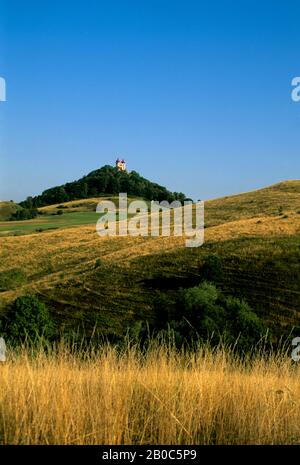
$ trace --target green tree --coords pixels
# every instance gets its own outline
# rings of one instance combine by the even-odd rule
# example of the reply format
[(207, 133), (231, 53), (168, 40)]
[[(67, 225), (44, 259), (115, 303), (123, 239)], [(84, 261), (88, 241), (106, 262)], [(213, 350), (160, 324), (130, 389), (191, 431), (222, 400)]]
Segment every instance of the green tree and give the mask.
[(177, 312), (173, 321), (169, 324), (179, 336), (184, 340), (191, 341), (199, 337), (205, 339), (209, 338), (214, 343), (218, 343), (221, 337), (228, 343), (235, 344), (238, 349), (242, 351), (247, 351), (255, 345), (266, 332), (266, 328), (260, 319), (245, 301), (231, 296), (226, 297), (218, 290), (214, 284), (207, 282), (203, 282), (198, 286), (186, 289), (180, 291), (177, 306)]
[(212, 335), (214, 332), (217, 337), (223, 331), (225, 320), (225, 314), (224, 309), (218, 302), (220, 294), (216, 287), (212, 283), (204, 282), (198, 286), (181, 291), (181, 297), (180, 295), (182, 318), (185, 322), (183, 327), (186, 338), (188, 338), (198, 335), (205, 337)]
[(30, 196), (26, 198), (26, 201), (28, 209), (32, 209), (33, 207), (33, 198)]
[(227, 319), (226, 325), (227, 329), (227, 333), (233, 343), (238, 340), (238, 347), (244, 351), (246, 351), (257, 343), (260, 338), (266, 334), (266, 327), (245, 301), (231, 296), (230, 296), (225, 299), (225, 304)]
[(4, 329), (9, 338), (15, 341), (23, 341), (27, 338), (33, 340), (38, 336), (42, 336), (47, 339), (52, 337), (54, 334), (54, 326), (47, 309), (44, 303), (34, 296), (21, 296), (16, 299), (12, 305), (5, 319)]

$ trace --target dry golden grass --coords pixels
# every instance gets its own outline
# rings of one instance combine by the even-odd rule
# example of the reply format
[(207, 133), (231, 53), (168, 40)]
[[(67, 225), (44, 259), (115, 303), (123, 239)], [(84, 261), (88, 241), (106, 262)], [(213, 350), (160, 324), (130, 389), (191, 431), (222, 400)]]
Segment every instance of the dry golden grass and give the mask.
[(257, 237), (269, 237), (281, 235), (289, 236), (298, 235), (300, 234), (300, 215), (290, 211), (286, 218), (279, 216), (270, 217), (266, 216), (262, 216), (254, 218), (244, 219), (229, 222), (216, 226), (211, 227), (206, 230), (206, 241), (213, 242), (250, 236)]
[(17, 296), (36, 289), (40, 289), (45, 285), (51, 285), (62, 280), (61, 273), (64, 272), (64, 280), (93, 267), (96, 259), (125, 264), (129, 260), (139, 256), (171, 250), (179, 246), (184, 246), (184, 238), (172, 238), (115, 237), (100, 238), (95, 231), (95, 226), (85, 226), (41, 234), (35, 234), (23, 236), (0, 238), (0, 272), (12, 268), (22, 269), (30, 278), (30, 283), (14, 290), (1, 293), (0, 302), (1, 306)]
[(83, 211), (95, 211), (98, 203), (102, 200), (107, 200), (114, 199), (117, 197), (111, 198), (113, 197), (102, 196), (104, 197), (97, 197), (85, 199), (76, 200), (67, 202), (62, 202), (57, 204), (49, 205), (44, 207), (40, 207), (38, 210), (47, 214), (51, 213), (56, 212), (58, 207), (62, 205), (68, 208), (68, 212)]
[[(97, 211), (95, 210), (99, 202), (107, 200), (112, 201), (118, 206), (119, 197), (115, 194), (109, 195), (106, 194), (99, 197), (93, 197), (85, 199), (74, 200), (66, 202), (62, 202), (57, 204), (54, 204), (43, 207), (38, 208), (39, 211), (49, 214), (57, 211), (58, 207), (62, 206), (67, 207), (67, 212)], [(128, 200), (133, 199), (129, 195)]]
[(18, 354), (11, 353), (8, 362), (0, 367), (1, 374), (0, 381), (0, 443), (5, 444), (283, 444), (300, 443), (300, 391), (298, 366), (292, 366), (288, 356), (258, 357), (252, 364), (240, 361), (220, 348), (213, 352), (205, 347), (190, 355), (179, 353), (162, 346), (154, 348), (144, 356), (132, 347), (120, 355), (111, 347), (107, 347), (100, 352), (79, 357), (71, 354), (67, 348), (62, 345), (46, 356), (42, 351), (32, 358), (26, 350)]
[(210, 227), (226, 223), (253, 218), (268, 217), (278, 216), (279, 213), (288, 214), (295, 213), (300, 211), (300, 180), (287, 181), (265, 188), (250, 192), (229, 196), (207, 201), (205, 205), (206, 217), (206, 225)]

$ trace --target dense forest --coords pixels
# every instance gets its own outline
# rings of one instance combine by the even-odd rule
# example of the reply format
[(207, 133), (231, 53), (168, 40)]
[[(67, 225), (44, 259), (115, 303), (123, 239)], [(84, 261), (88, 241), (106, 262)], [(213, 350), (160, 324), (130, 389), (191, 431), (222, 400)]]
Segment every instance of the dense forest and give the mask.
[(134, 171), (128, 172), (120, 172), (114, 167), (106, 165), (101, 168), (92, 172), (76, 181), (68, 183), (45, 190), (42, 194), (35, 197), (29, 197), (24, 201), (19, 204), (24, 208), (32, 209), (48, 205), (92, 197), (96, 197), (105, 194), (117, 194), (121, 192), (126, 192), (129, 196), (140, 197), (150, 200), (157, 200), (159, 201), (166, 200), (170, 202), (174, 200), (184, 201), (186, 197), (183, 193), (171, 192), (164, 187), (150, 181), (144, 178)]

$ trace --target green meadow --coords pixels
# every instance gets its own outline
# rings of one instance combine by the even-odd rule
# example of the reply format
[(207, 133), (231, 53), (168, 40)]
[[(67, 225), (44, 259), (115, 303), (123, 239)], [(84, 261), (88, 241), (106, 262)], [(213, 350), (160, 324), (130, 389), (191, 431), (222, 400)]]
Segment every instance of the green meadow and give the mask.
[(101, 215), (92, 211), (86, 211), (84, 212), (75, 212), (65, 213), (62, 215), (43, 215), (31, 220), (19, 221), (10, 221), (0, 222), (0, 235), (2, 236), (30, 234), (50, 230), (95, 224)]

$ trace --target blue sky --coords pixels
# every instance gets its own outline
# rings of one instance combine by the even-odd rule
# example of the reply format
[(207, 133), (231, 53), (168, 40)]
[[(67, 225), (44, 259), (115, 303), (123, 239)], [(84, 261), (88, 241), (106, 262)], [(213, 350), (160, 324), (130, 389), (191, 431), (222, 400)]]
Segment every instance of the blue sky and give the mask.
[(36, 195), (46, 188), (76, 179), (105, 164), (113, 164), (117, 156), (125, 157), (130, 169), (175, 191), (182, 191), (195, 199), (205, 199), (253, 189), (284, 180), (299, 178), (300, 104), (291, 100), (291, 79), (300, 75), (300, 1), (173, 1), (80, 0), (0, 1), (0, 75), (7, 80), (7, 102), (0, 104), (0, 170), (0, 199), (22, 200), (28, 195)]

